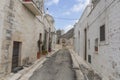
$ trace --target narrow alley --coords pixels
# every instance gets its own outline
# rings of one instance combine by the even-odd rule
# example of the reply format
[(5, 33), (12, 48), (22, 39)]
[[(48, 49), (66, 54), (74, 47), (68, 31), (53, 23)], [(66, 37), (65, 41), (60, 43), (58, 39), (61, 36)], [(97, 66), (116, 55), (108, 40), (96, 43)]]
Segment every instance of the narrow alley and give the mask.
[(72, 68), (72, 60), (70, 54), (70, 52), (66, 49), (62, 49), (60, 50), (53, 55), (51, 56), (53, 57), (47, 57), (47, 60), (43, 63), (43, 67), (37, 69), (30, 78), (29, 80), (76, 80), (75, 77), (76, 79), (75, 72)]
[(120, 80), (120, 0), (0, 0), (0, 80)]

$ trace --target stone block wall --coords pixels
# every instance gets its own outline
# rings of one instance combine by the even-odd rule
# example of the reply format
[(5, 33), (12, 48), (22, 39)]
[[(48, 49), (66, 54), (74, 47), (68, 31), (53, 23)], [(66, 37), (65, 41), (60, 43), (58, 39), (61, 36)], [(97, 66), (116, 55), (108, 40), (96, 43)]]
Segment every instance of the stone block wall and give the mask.
[(2, 62), (2, 51), (1, 53), (2, 48), (2, 44), (3, 34), (2, 35), (3, 31), (3, 27), (4, 21), (4, 17), (5, 13), (4, 15), (5, 10), (4, 12), (5, 6), (6, 1), (5, 0), (1, 0), (0, 7), (1, 5), (0, 10), (0, 68), (1, 72), (0, 70), (0, 75), (4, 73), (5, 72), (1, 69), (2, 65), (1, 66)]
[[(103, 79), (104, 80), (119, 80), (120, 78), (120, 58), (119, 60), (120, 54), (120, 44), (119, 46), (120, 40), (120, 6), (120, 0), (102, 0), (98, 2), (95, 8), (91, 10), (90, 14), (88, 16), (84, 16), (87, 17), (82, 20), (82, 19), (77, 23), (79, 27), (78, 26), (76, 30), (80, 30), (80, 39), (79, 41), (80, 43), (81, 44), (75, 46), (79, 47), (79, 45), (80, 45), (79, 52), (81, 57), (84, 59), (85, 54), (84, 53), (85, 44), (84, 31), (85, 27), (87, 30), (87, 58), (86, 62), (90, 64), (90, 65), (95, 71), (99, 73)], [(105, 41), (103, 42), (100, 41), (100, 26), (104, 25), (105, 23)], [(95, 40), (98, 39), (98, 51), (96, 54), (95, 49)], [(88, 59), (88, 55), (91, 55), (91, 63), (89, 63)], [(84, 15), (86, 14), (85, 12)], [(77, 32), (76, 34), (78, 34)]]
[[(0, 11), (0, 17), (2, 18), (0, 22), (0, 40), (0, 61), (2, 61), (0, 65), (0, 74), (2, 75), (9, 74), (11, 71), (12, 62), (13, 48), (13, 42), (16, 41), (21, 42), (21, 45), (19, 59), (19, 66), (21, 66), (25, 64), (24, 62), (27, 58), (28, 60), (28, 62), (32, 62), (36, 60), (37, 58), (37, 54), (38, 50), (37, 41), (39, 40), (39, 36), (41, 32), (42, 34), (42, 39), (43, 41), (44, 33), (44, 25), (43, 21), (42, 21), (32, 13), (22, 4), (20, 0), (6, 0), (8, 1), (2, 0), (0, 3), (1, 4)], [(42, 18), (42, 15), (41, 16)]]

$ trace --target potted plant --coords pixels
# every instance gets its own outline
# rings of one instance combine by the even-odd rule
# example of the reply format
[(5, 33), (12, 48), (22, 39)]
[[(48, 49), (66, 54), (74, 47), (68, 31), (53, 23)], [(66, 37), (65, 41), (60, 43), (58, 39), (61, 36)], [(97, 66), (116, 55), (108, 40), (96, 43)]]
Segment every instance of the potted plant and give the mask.
[(39, 51), (38, 53), (37, 51), (37, 59), (40, 59), (40, 55), (41, 56)]
[(95, 51), (98, 51), (98, 47), (95, 46)]
[(43, 50), (42, 53), (44, 55), (48, 54), (48, 51), (47, 50)]

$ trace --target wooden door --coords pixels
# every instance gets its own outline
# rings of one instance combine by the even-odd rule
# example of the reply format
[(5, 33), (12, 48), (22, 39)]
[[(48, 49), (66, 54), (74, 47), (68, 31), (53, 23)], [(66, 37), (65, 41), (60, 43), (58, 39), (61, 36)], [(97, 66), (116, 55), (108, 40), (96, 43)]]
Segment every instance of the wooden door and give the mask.
[(85, 51), (84, 59), (87, 60), (87, 29), (84, 30), (85, 36), (85, 48), (84, 51), (85, 49), (84, 53)]
[(12, 62), (12, 72), (14, 68), (18, 67), (19, 63), (19, 58), (20, 54), (19, 56), (20, 52), (20, 44), (22, 43), (14, 41), (13, 45), (13, 49)]

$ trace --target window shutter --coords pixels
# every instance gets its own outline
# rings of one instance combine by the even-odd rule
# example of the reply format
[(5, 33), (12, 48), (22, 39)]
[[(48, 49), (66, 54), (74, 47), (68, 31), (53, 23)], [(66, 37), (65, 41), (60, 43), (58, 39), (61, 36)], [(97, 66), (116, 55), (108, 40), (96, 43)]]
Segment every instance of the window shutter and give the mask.
[(105, 41), (105, 25), (104, 25), (100, 27), (100, 41)]

